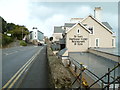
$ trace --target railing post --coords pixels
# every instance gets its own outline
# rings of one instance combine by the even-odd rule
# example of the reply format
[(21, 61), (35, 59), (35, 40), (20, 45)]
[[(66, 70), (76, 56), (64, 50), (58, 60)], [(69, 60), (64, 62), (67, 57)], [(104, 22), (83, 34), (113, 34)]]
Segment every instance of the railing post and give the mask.
[(81, 67), (80, 74), (81, 72), (80, 79), (80, 88), (79, 86), (80, 90), (81, 90), (82, 82), (82, 71), (83, 65), (81, 64), (80, 63)]
[(119, 86), (118, 85), (118, 90), (120, 90), (120, 77), (118, 80)]
[(107, 90), (109, 90), (110, 78), (110, 71), (109, 73), (110, 69), (109, 67), (108, 70), (108, 85)]
[[(113, 85), (113, 90), (115, 90), (115, 81)], [(115, 69), (114, 72), (114, 79), (112, 80), (115, 80)], [(114, 65), (114, 67), (115, 67), (115, 66)]]
[(103, 90), (104, 85), (103, 80), (102, 83), (101, 87)]

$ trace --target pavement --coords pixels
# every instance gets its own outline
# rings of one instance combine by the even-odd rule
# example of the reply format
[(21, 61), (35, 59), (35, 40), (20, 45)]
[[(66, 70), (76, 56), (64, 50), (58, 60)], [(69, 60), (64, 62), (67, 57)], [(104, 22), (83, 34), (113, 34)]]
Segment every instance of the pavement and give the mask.
[[(8, 84), (9, 84), (14, 87), (11, 88), (15, 88), (14, 80), (16, 83), (22, 80), (23, 80), (21, 84), (22, 88), (37, 88), (48, 87), (48, 83), (47, 80), (48, 82), (47, 73), (47, 65), (46, 50), (46, 46), (30, 46), (22, 47), (18, 46), (16, 47), (4, 49), (2, 51), (2, 86), (4, 86)], [(21, 76), (23, 77), (24, 75), (24, 79), (22, 78), (21, 77)], [(20, 71), (19, 73), (17, 72)], [(25, 72), (24, 74), (22, 73)], [(25, 74), (28, 73), (27, 75)], [(10, 82), (11, 82), (13, 83), (9, 83)], [(24, 69), (23, 67), (24, 65)], [(14, 84), (13, 86), (12, 84), (13, 84)], [(25, 80), (27, 81), (24, 81)]]
[(31, 67), (27, 72), (27, 74), (22, 83), (20, 86), (20, 88), (49, 88), (48, 82), (49, 84), (48, 77), (48, 68), (47, 63), (48, 65), (47, 61), (46, 48), (47, 47), (44, 47), (41, 52), (40, 54), (36, 59), (36, 60)]

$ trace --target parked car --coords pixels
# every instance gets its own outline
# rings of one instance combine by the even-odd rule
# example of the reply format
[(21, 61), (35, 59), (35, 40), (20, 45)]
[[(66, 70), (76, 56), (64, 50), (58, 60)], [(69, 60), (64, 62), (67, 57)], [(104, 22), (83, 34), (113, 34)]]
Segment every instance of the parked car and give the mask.
[(38, 46), (42, 46), (43, 44), (39, 42), (38, 41)]

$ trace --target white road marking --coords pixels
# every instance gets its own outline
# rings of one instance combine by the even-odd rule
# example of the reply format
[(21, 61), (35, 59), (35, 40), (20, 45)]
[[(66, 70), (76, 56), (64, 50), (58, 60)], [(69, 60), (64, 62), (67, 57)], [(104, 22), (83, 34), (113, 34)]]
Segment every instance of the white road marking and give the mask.
[(18, 52), (19, 51), (14, 51), (10, 53), (5, 53), (3, 54), (8, 55), (13, 54)]
[[(10, 52), (8, 52), (8, 51), (4, 53), (6, 56), (9, 55), (16, 53), (19, 51), (23, 51), (28, 50), (28, 48), (26, 49), (22, 49), (14, 50)], [(30, 47), (29, 49), (31, 49)]]

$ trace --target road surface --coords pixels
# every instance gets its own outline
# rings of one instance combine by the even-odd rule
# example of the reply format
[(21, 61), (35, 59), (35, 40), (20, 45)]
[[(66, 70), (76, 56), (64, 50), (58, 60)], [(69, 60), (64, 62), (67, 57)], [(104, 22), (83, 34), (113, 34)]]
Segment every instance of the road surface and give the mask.
[[(2, 54), (2, 84), (3, 88), (13, 88), (19, 85), (19, 84), (23, 86), (22, 87), (32, 88), (30, 80), (32, 80), (32, 84), (34, 85), (33, 88), (42, 88), (41, 84), (42, 85), (45, 87), (48, 87), (47, 67), (46, 69), (47, 65), (46, 50), (46, 46), (28, 46), (26, 47), (15, 47), (7, 49), (3, 49)], [(31, 79), (34, 78), (34, 80)], [(22, 83), (19, 82), (22, 81)], [(42, 78), (39, 78), (40, 77)], [(27, 81), (24, 81), (25, 80)]]

